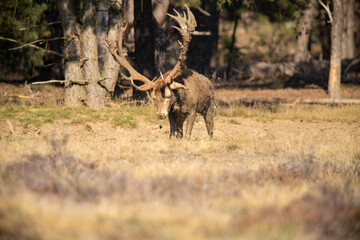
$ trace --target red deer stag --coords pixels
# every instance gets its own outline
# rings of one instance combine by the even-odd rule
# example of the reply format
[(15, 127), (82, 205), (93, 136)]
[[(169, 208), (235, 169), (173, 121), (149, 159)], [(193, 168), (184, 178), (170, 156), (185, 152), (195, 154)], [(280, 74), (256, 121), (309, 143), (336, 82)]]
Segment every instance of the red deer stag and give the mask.
[[(197, 24), (194, 15), (186, 5), (187, 14), (184, 12), (182, 17), (175, 9), (177, 16), (168, 14), (168, 16), (172, 18), (178, 23), (180, 27), (173, 26), (180, 32), (182, 38), (182, 42), (179, 41), (181, 51), (177, 62), (174, 68), (160, 77), (154, 82), (150, 80), (135, 70), (126, 59), (123, 53), (122, 44), (123, 36), (126, 26), (123, 28), (119, 25), (119, 37), (116, 50), (116, 44), (112, 44), (107, 40), (107, 46), (117, 62), (128, 71), (130, 76), (123, 75), (126, 79), (131, 81), (132, 85), (140, 91), (145, 91), (152, 90), (150, 96), (153, 98), (157, 108), (157, 115), (159, 119), (165, 119), (168, 115), (170, 124), (170, 138), (176, 135), (177, 138), (183, 138), (183, 125), (186, 119), (187, 121), (185, 136), (190, 138), (197, 113), (200, 113), (204, 118), (209, 136), (213, 136), (215, 107), (214, 92), (214, 88), (210, 80), (204, 76), (186, 67), (185, 63), (188, 47), (191, 40), (191, 36)], [(133, 80), (141, 81), (145, 85), (137, 86)]]

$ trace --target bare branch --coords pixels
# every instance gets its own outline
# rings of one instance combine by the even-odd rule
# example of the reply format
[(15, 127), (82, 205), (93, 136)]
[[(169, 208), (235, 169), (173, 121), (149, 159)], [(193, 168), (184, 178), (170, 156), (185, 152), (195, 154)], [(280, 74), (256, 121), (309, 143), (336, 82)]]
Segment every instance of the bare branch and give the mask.
[[(31, 43), (28, 43), (27, 45), (26, 43), (27, 47), (31, 47), (36, 49), (39, 50), (59, 56), (63, 58), (65, 58), (65, 56), (64, 55), (54, 51), (45, 49), (35, 45)], [(12, 42), (20, 44), (25, 44), (23, 43), (22, 43), (16, 40), (0, 36), (0, 40), (3, 40)]]
[(63, 84), (67, 81), (65, 80), (51, 80), (47, 81), (33, 82), (30, 84), (35, 85), (45, 84), (54, 83), (59, 83)]
[(345, 68), (344, 73), (346, 75), (352, 67), (359, 63), (360, 63), (360, 58), (357, 58), (353, 59), (349, 65)]
[(19, 42), (13, 39), (2, 37), (0, 35), (0, 40), (10, 41), (11, 42), (17, 43)]
[(48, 26), (56, 24), (60, 24), (63, 22), (61, 21), (54, 21), (56, 22), (51, 22), (46, 24), (33, 26), (31, 27), (25, 28), (21, 28), (18, 30), (23, 31), (28, 30), (34, 28), (45, 26)]
[(200, 12), (206, 16), (211, 16), (211, 14), (199, 6), (196, 6), (196, 9), (200, 11)]
[(330, 10), (329, 4), (326, 4), (326, 5), (320, 0), (319, 1), (319, 2), (321, 5), (326, 11), (330, 20), (327, 22), (332, 23), (333, 21), (333, 19), (332, 14)]
[(24, 99), (33, 99), (36, 97), (34, 96), (30, 96), (15, 94), (6, 94), (5, 97), (14, 97)]
[(210, 36), (211, 34), (211, 32), (209, 31), (194, 31), (192, 34), (192, 35), (197, 36)]
[(74, 83), (77, 84), (84, 85), (90, 82), (83, 80), (49, 80), (47, 81), (43, 81), (30, 83), (33, 85), (45, 84), (54, 83), (59, 83), (64, 84), (68, 82)]
[(33, 44), (46, 42), (59, 40), (61, 39), (65, 39), (65, 37), (55, 37), (57, 38), (47, 39), (41, 39), (28, 43), (26, 43), (18, 47), (8, 49), (9, 51), (14, 50), (20, 49), (26, 47), (33, 45)]

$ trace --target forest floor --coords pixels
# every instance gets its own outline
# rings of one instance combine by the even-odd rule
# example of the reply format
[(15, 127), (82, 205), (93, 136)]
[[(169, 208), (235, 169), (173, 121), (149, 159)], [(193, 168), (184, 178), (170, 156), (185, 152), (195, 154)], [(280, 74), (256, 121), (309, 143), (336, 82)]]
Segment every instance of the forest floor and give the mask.
[[(222, 82), (215, 85), (217, 89), (216, 94), (217, 97), (225, 97), (230, 99), (240, 97), (244, 98), (273, 99), (280, 98), (294, 101), (300, 99), (314, 99), (327, 98), (327, 91), (315, 85), (311, 85), (306, 88), (282, 88), (278, 89), (256, 88), (238, 88), (238, 84), (230, 82)], [(62, 103), (63, 99), (64, 91), (62, 87), (50, 85), (32, 85), (18, 84), (14, 85), (0, 82), (0, 103), (14, 102), (44, 104)], [(341, 87), (341, 97), (347, 99), (360, 99), (360, 86), (358, 85), (343, 84)]]
[[(360, 105), (319, 105), (219, 106), (215, 122), (214, 138), (208, 138), (203, 120), (198, 116), (191, 139), (169, 139), (169, 125), (167, 120), (158, 120), (155, 115), (154, 106), (150, 103), (139, 106), (130, 102), (114, 103), (99, 111), (83, 107), (71, 108), (62, 105), (63, 89), (50, 86), (14, 86), (7, 84), (0, 85), (0, 238), (5, 239), (360, 239)], [(254, 90), (229, 90), (217, 89), (217, 96), (291, 97), (304, 96), (315, 98), (327, 97), (322, 89)], [(359, 98), (358, 88), (345, 89), (350, 98)]]

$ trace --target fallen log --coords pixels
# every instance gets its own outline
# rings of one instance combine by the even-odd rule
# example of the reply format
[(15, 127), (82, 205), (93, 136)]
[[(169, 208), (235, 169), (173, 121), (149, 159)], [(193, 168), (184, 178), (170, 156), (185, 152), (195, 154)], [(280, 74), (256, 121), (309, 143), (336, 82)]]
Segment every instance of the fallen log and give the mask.
[[(232, 82), (236, 82), (241, 86), (266, 86), (270, 87), (275, 84), (278, 87), (303, 87), (309, 84), (315, 84), (325, 89), (327, 88), (330, 65), (328, 60), (314, 60), (307, 62), (281, 62), (277, 63), (259, 62), (250, 64), (234, 65), (227, 77), (228, 80)], [(354, 72), (360, 72), (360, 62), (357, 57), (356, 59), (350, 59), (342, 60), (342, 82), (350, 82), (360, 84), (359, 78), (354, 81), (354, 79), (349, 80), (346, 75), (350, 70)], [(226, 78), (226, 68), (224, 67), (216, 70), (216, 78)]]
[(6, 94), (2, 97), (16, 98), (25, 99), (34, 99), (37, 97), (33, 96), (29, 96), (16, 94)]
[(323, 99), (308, 99), (300, 100), (300, 103), (307, 104), (331, 104), (335, 105), (346, 104), (360, 104), (360, 99), (337, 99), (325, 98)]
[(244, 97), (246, 98), (240, 97), (218, 97), (216, 98), (218, 105), (226, 107), (244, 105), (254, 105), (258, 104), (267, 105), (291, 105), (289, 106), (300, 104), (307, 104), (312, 105), (310, 104), (331, 105), (343, 105), (360, 104), (360, 99), (332, 99), (328, 98), (310, 99), (297, 99), (275, 98), (254, 98)]

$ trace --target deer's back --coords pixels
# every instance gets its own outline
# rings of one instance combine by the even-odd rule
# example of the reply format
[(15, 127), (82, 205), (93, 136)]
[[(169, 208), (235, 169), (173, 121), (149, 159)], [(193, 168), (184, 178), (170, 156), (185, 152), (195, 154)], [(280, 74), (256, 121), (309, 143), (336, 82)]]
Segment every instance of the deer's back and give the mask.
[(186, 90), (180, 89), (175, 93), (177, 100), (177, 104), (180, 104), (183, 112), (190, 112), (194, 110), (199, 113), (205, 112), (210, 106), (214, 100), (214, 89), (213, 85), (209, 79), (202, 75), (190, 69), (184, 69), (183, 73), (179, 77), (174, 80), (183, 84), (188, 88)]

